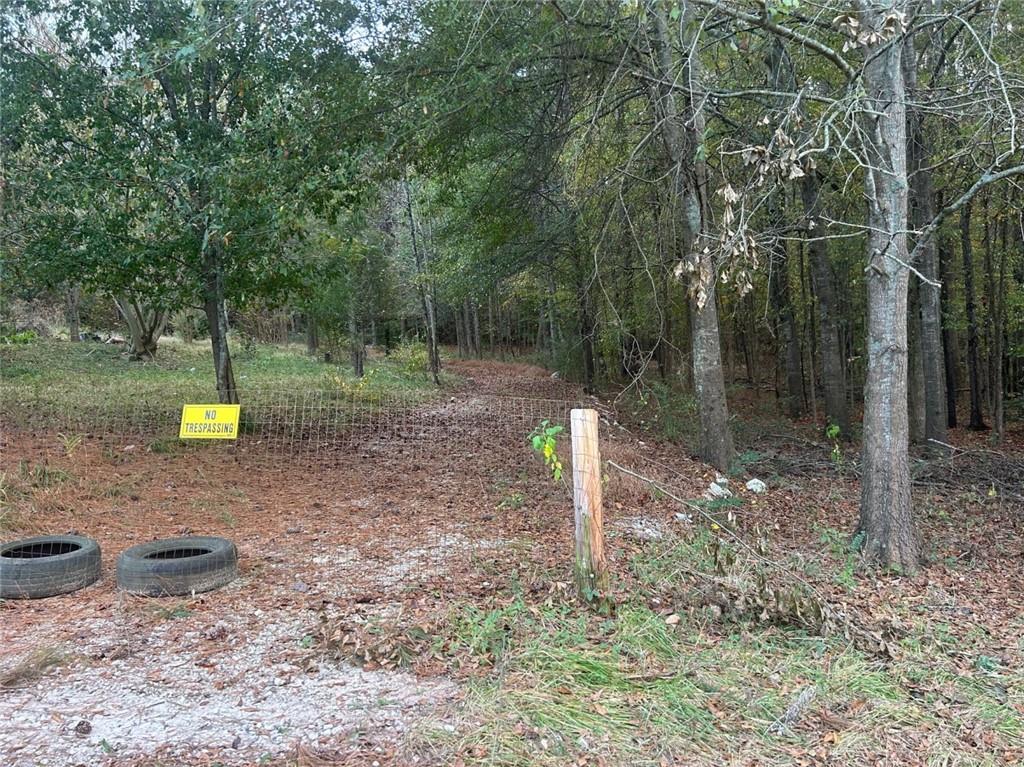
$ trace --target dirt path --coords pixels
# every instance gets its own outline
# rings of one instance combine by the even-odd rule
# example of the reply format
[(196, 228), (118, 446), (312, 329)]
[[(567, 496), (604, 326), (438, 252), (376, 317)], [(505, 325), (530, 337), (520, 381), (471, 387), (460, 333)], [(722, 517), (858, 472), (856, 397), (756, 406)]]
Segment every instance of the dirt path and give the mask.
[[(8, 671), (43, 652), (59, 660), (38, 679), (17, 680), (0, 695), (0, 762), (6, 766), (133, 765), (150, 758), (242, 765), (286, 757), (300, 748), (384, 759), (405, 730), (428, 719), (440, 725), (460, 696), (453, 682), (316, 660), (310, 646), (322, 621), (356, 624), (397, 614), (410, 599), (464, 597), (487, 585), (518, 539), (563, 542), (569, 529), (557, 488), (549, 488), (525, 447), (525, 435), (541, 417), (560, 418), (579, 391), (531, 366), (466, 361), (453, 366), (464, 380), (457, 390), (423, 408), (414, 421), (431, 426), (411, 455), (407, 443), (383, 440), (332, 456), (321, 466), (290, 462), (288, 455), (208, 449), (157, 455), (126, 445), (110, 452), (86, 443), (71, 456), (54, 457), (52, 437), (19, 437), (9, 443), (1, 460), (6, 471), (22, 460), (46, 460), (69, 479), (35, 494), (32, 514), (22, 520), (19, 533), (74, 530), (98, 539), (105, 553), (102, 581), (73, 595), (37, 601), (11, 601), (0, 605), (0, 668)], [(147, 539), (192, 533), (228, 536), (239, 545), (242, 578), (222, 590), (190, 598), (144, 599), (118, 595), (113, 586), (113, 564), (119, 550)]]
[[(671, 445), (649, 444), (619, 426), (608, 406), (532, 366), (470, 361), (452, 365), (463, 379), (459, 387), (409, 412), (375, 414), (342, 444), (307, 456), (264, 445), (180, 447), (171, 453), (87, 441), (69, 457), (55, 435), (14, 435), (0, 454), (0, 473), (25, 479), (10, 491), (17, 535), (76, 531), (97, 538), (105, 554), (102, 580), (72, 596), (0, 603), (0, 677), (20, 667), (26, 672), (0, 693), (0, 766), (154, 767), (159, 764), (286, 765), (304, 764), (401, 765), (415, 763), (403, 749), (408, 731), (469, 726), (459, 718), (464, 688), (426, 655), (399, 672), (372, 662), (361, 668), (324, 656), (320, 641), (358, 634), (369, 625), (398, 625), (409, 616), (444, 612), (451, 605), (507, 597), (514, 582), (531, 593), (571, 579), (572, 511), (566, 488), (552, 482), (527, 446), (526, 435), (544, 417), (564, 424), (572, 404), (583, 401), (602, 411), (601, 456), (659, 478), (681, 498), (698, 499), (715, 473)], [(830, 473), (798, 480), (767, 474), (768, 495), (746, 496), (737, 477), (736, 528), (744, 535), (771, 533), (775, 560), (812, 558), (821, 565), (818, 586), (839, 604), (885, 617), (893, 605), (970, 604), (956, 619), (960, 632), (988, 636), (985, 655), (1019, 657), (1020, 596), (1005, 586), (1024, 578), (1021, 521), (1015, 507), (991, 507), (994, 501), (954, 498), (956, 516), (922, 516), (926, 537), (934, 542), (934, 562), (916, 578), (864, 578), (853, 592), (833, 579), (846, 560), (822, 542), (853, 527), (858, 494), (855, 481)], [(223, 535), (237, 542), (242, 576), (224, 589), (190, 598), (145, 599), (119, 595), (113, 586), (116, 555), (137, 542), (185, 534)], [(610, 471), (604, 488), (608, 556), (617, 578), (625, 578), (640, 540), (668, 537), (701, 523), (691, 505), (682, 507), (644, 484)], [(969, 579), (958, 563), (972, 561)], [(55, 663), (37, 670), (41, 658)]]

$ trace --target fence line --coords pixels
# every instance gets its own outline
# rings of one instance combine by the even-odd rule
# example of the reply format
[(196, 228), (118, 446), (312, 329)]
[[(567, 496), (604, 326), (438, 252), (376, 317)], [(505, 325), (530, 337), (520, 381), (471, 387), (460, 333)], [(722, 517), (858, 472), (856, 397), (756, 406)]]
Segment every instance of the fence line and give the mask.
[[(366, 458), (379, 454), (415, 456), (438, 449), (438, 444), (455, 441), (481, 450), (488, 439), (523, 439), (542, 419), (568, 426), (570, 409), (579, 405), (576, 401), (481, 394), (427, 397), (394, 393), (342, 392), (332, 389), (254, 389), (238, 392), (242, 404), (237, 445), (248, 450), (259, 449), (315, 460), (357, 451)], [(12, 438), (20, 432), (52, 432), (105, 443), (140, 443), (146, 446), (177, 439), (181, 408), (187, 402), (174, 392), (143, 391), (126, 403), (122, 394), (118, 402), (63, 403), (49, 389), (0, 388), (0, 423)], [(190, 399), (188, 404), (207, 404), (200, 400)]]

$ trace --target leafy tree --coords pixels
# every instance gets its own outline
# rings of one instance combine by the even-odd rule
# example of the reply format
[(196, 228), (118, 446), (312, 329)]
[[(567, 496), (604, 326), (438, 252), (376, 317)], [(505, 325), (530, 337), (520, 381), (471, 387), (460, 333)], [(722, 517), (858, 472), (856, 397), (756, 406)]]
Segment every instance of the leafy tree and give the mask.
[(238, 401), (228, 345), (227, 303), (282, 294), (296, 285), (304, 268), (283, 245), (302, 234), (300, 222), (313, 210), (331, 205), (353, 187), (361, 165), (350, 136), (355, 135), (361, 74), (345, 38), (355, 13), (348, 2), (300, 0), (131, 1), (96, 4), (85, 2), (24, 2), (5, 13), (4, 77), (13, 97), (5, 107), (4, 124), (14, 127), (6, 138), (14, 159), (10, 162), (25, 214), (24, 254), (53, 273), (62, 272), (117, 293), (128, 289), (137, 298), (169, 309), (192, 304), (205, 311), (210, 332), (218, 394), (222, 402)]

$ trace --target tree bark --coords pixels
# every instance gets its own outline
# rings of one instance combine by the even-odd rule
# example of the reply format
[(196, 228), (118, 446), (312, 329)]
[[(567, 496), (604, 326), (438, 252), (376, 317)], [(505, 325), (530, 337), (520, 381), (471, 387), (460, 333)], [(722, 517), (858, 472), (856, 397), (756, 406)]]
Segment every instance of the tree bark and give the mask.
[(456, 345), (458, 357), (463, 360), (466, 356), (466, 342), (462, 312), (462, 308), (460, 307), (455, 310), (454, 318), (455, 324)]
[[(785, 387), (783, 400), (786, 414), (791, 418), (796, 419), (803, 413), (805, 406), (803, 391), (803, 377), (801, 365), (801, 352), (791, 297), (791, 289), (789, 276), (788, 254), (784, 244), (780, 244), (776, 249), (770, 280), (770, 293), (776, 318), (777, 348), (777, 356), (784, 371)], [(782, 211), (776, 211), (778, 218), (773, 216), (773, 220), (781, 220)]]
[[(771, 249), (770, 292), (775, 318), (777, 359), (784, 372), (785, 381), (784, 410), (789, 417), (795, 419), (803, 413), (806, 405), (803, 382), (802, 354), (793, 303), (793, 291), (790, 278), (789, 251), (786, 240), (775, 238)], [(795, 92), (795, 77), (786, 57), (781, 40), (775, 40), (770, 46), (765, 61), (768, 71), (768, 85), (775, 90), (789, 89)], [(786, 198), (786, 186), (780, 186), (769, 198), (767, 206), (770, 228), (785, 220)]]
[[(945, 362), (942, 333), (942, 295), (939, 283), (938, 251), (934, 234), (926, 234), (923, 242), (919, 243), (916, 267), (926, 281), (918, 282), (916, 326), (918, 330), (921, 382), (920, 392), (924, 417), (923, 436), (932, 451), (948, 441), (947, 429), (948, 425)], [(915, 106), (918, 87), (918, 58), (913, 36), (904, 42), (902, 64), (908, 92), (907, 126), (911, 229), (920, 232), (931, 222), (935, 215), (933, 180), (925, 113)], [(930, 61), (931, 39), (920, 59), (924, 65)]]
[(316, 318), (311, 315), (307, 315), (306, 320), (306, 343), (307, 353), (312, 356), (316, 356), (319, 348), (319, 341), (318, 326)]
[(354, 375), (358, 378), (362, 378), (364, 374), (365, 346), (362, 335), (357, 319), (356, 303), (353, 296), (350, 295), (348, 313), (348, 330), (350, 354), (350, 360)]
[(939, 268), (941, 287), (942, 327), (942, 342), (944, 361), (945, 383), (944, 389), (946, 402), (945, 409), (948, 428), (957, 428), (957, 403), (959, 371), (957, 334), (946, 317), (952, 294), (951, 284), (953, 279), (952, 270), (952, 253), (944, 237), (938, 244)]
[(961, 210), (960, 221), (960, 231), (967, 324), (968, 375), (970, 392), (970, 412), (968, 428), (975, 430), (984, 430), (988, 428), (984, 422), (983, 413), (980, 368), (979, 337), (974, 286), (974, 271), (973, 250), (971, 236), (972, 203), (968, 202)]
[[(716, 267), (713, 256), (703, 248), (700, 239), (705, 233), (704, 196), (706, 189), (706, 168), (698, 150), (704, 138), (704, 120), (700, 98), (691, 93), (687, 99), (685, 113), (678, 108), (673, 83), (684, 83), (696, 88), (703, 78), (694, 40), (682, 39), (679, 48), (685, 52), (682, 74), (675, 71), (665, 10), (659, 3), (651, 6), (654, 75), (658, 85), (654, 107), (656, 114), (660, 114), (661, 132), (672, 163), (672, 210), (678, 229), (676, 248), (682, 269), (689, 274), (689, 297), (694, 386), (700, 418), (700, 436), (698, 453), (702, 459), (723, 471), (729, 469), (735, 451), (729, 427), (716, 296)], [(685, 31), (692, 27), (692, 6), (687, 4), (678, 28)]]
[(155, 358), (159, 340), (166, 324), (168, 314), (165, 310), (151, 306), (128, 296), (115, 296), (114, 301), (129, 330), (129, 355), (132, 360), (145, 360)]
[(820, 182), (816, 170), (808, 168), (801, 182), (801, 196), (803, 201), (808, 236), (807, 247), (813, 289), (817, 299), (819, 350), (821, 359), (826, 421), (839, 427), (841, 437), (847, 440), (850, 436), (850, 428), (843, 360), (843, 349), (837, 320), (838, 302), (834, 279), (828, 255), (828, 245), (820, 215)]
[(212, 242), (206, 243), (202, 256), (203, 264), (204, 307), (208, 323), (215, 368), (215, 377), (219, 401), (225, 404), (236, 404), (240, 401), (236, 387), (228, 342), (228, 326), (223, 269), (218, 249)]
[(587, 280), (581, 280), (579, 287), (579, 322), (583, 369), (583, 380), (585, 393), (590, 394), (594, 393), (595, 371), (594, 341), (595, 325), (590, 304), (590, 299)]
[(868, 353), (864, 408), (862, 492), (858, 532), (866, 557), (880, 564), (910, 572), (919, 566), (920, 550), (912, 512), (908, 449), (907, 377), (907, 297), (909, 276), (906, 234), (908, 195), (907, 189), (905, 88), (901, 66), (901, 46), (891, 44), (882, 28), (883, 18), (907, 11), (902, 0), (856, 0), (862, 28), (877, 32), (879, 40), (867, 46), (863, 80), (865, 94), (861, 114), (865, 171), (865, 194), (868, 207), (867, 234)]
[(922, 334), (921, 319), (919, 308), (919, 292), (917, 284), (910, 284), (909, 289), (908, 312), (907, 322), (908, 326), (908, 421), (910, 442), (917, 444), (926, 441), (926, 408), (925, 375), (922, 357), (921, 338)]
[(72, 342), (81, 342), (80, 302), (81, 298), (81, 288), (77, 285), (71, 285), (67, 290), (65, 296), (65, 316), (69, 331), (69, 340)]
[(407, 178), (404, 183), (407, 209), (409, 221), (412, 248), (417, 275), (417, 282), (424, 316), (429, 365), (430, 370), (434, 383), (439, 385), (440, 360), (437, 339), (437, 331), (432, 288), (428, 282), (426, 263), (426, 255), (418, 248), (417, 235), (417, 227), (414, 212), (411, 187)]
[(1005, 287), (1009, 244), (1008, 224), (1007, 216), (999, 218), (1001, 246), (999, 250), (998, 265), (995, 255), (995, 232), (990, 236), (986, 244), (986, 270), (988, 277), (989, 373), (990, 403), (990, 414), (993, 431), (993, 440), (997, 445), (1003, 441), (1005, 428), (1004, 415), (1003, 371)]
[(473, 331), (474, 352), (477, 359), (482, 359), (483, 356), (481, 338), (481, 333), (479, 313), (479, 305), (474, 301), (471, 306), (471, 311)]

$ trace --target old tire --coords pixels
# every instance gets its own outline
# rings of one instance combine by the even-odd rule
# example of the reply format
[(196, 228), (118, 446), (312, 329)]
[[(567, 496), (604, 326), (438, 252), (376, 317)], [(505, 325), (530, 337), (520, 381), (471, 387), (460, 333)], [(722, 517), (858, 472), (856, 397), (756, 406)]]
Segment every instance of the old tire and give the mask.
[(41, 598), (73, 592), (93, 583), (100, 577), (101, 565), (101, 551), (96, 541), (86, 537), (71, 535), (39, 536), (10, 542), (0, 546), (0, 598), (10, 599), (23, 598)]
[(193, 536), (158, 540), (134, 546), (122, 552), (117, 561), (117, 587), (131, 593), (152, 596), (175, 596), (208, 591), (225, 586), (238, 576), (236, 548), (232, 542), (218, 537)]

